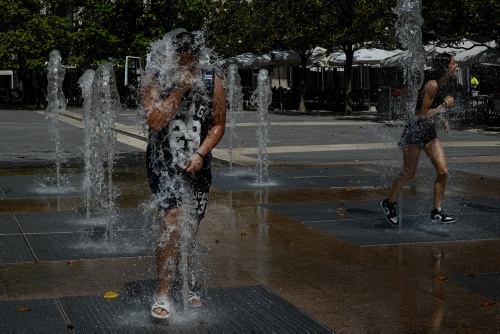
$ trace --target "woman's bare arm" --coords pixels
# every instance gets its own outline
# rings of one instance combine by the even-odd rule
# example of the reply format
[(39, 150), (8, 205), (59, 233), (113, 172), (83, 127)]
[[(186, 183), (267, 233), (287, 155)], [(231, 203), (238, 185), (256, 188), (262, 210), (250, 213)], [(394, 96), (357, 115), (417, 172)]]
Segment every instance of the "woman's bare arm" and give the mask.
[(436, 80), (431, 80), (427, 82), (424, 88), (423, 95), (422, 105), (420, 110), (418, 114), (419, 118), (430, 118), (438, 114), (445, 112), (447, 107), (452, 107), (454, 103), (454, 99), (452, 96), (448, 96), (443, 100), (446, 105), (439, 105), (438, 107), (431, 109), (430, 108), (433, 102), (438, 89), (438, 84)]
[(153, 77), (150, 84), (141, 92), (141, 96), (145, 112), (148, 118), (148, 124), (152, 131), (157, 132), (161, 131), (166, 126), (167, 126), (176, 115), (184, 93), (190, 89), (193, 81), (192, 74), (188, 72), (184, 74), (189, 77), (181, 84), (178, 83), (166, 99), (162, 98), (160, 89), (157, 81), (155, 77)]

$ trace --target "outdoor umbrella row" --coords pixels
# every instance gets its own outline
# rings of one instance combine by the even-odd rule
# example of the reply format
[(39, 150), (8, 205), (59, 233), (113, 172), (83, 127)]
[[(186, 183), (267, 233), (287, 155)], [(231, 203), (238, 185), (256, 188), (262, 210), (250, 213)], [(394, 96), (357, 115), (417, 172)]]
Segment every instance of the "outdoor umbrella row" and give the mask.
[[(225, 63), (228, 65), (231, 64), (235, 64), (242, 68), (248, 68), (272, 66), (301, 66), (301, 61), (299, 53), (291, 50), (285, 51), (272, 51), (263, 55), (257, 55), (253, 53), (246, 53), (233, 57), (227, 59)], [(317, 46), (312, 52), (308, 60), (308, 67), (326, 67), (327, 65), (326, 49)]]
[[(453, 47), (441, 47), (433, 45), (426, 45), (424, 48), (427, 58), (426, 66), (431, 66), (433, 57), (438, 53), (446, 52), (454, 55), (455, 61), (462, 66), (482, 65), (487, 66), (500, 66), (500, 50), (494, 48), (498, 47), (494, 42), (490, 42), (485, 45), (477, 45), (473, 41), (465, 40)], [(300, 66), (301, 62), (299, 54), (294, 51), (289, 50), (287, 51), (273, 51), (263, 55), (258, 55), (251, 53), (247, 53), (229, 58), (225, 62), (227, 65), (232, 64), (236, 64), (241, 68), (249, 68), (271, 66)], [(398, 50), (385, 50), (374, 48), (368, 49), (361, 49), (354, 52), (353, 60), (353, 64), (358, 65), (362, 64), (367, 65), (385, 67), (401, 67), (408, 59), (411, 55), (408, 51)], [(308, 60), (308, 67), (340, 67), (345, 65), (346, 61), (346, 55), (341, 51), (334, 51), (327, 56), (327, 50), (318, 46), (312, 52)]]
[[(301, 58), (297, 52), (289, 50), (290, 51), (273, 51), (263, 55), (258, 55), (251, 53), (246, 53), (226, 59), (226, 64), (236, 64), (241, 68), (245, 68), (262, 67), (274, 65), (279, 66), (301, 66)], [(326, 56), (327, 49), (316, 47), (312, 52), (308, 59), (308, 67), (340, 67), (345, 65), (346, 57), (342, 51), (336, 51)], [(390, 51), (373, 48), (374, 49), (361, 49), (354, 52), (353, 64), (379, 65), (381, 61), (387, 58), (401, 53), (401, 50), (396, 50)]]
[[(477, 45), (472, 41), (468, 40), (464, 40), (453, 47), (441, 47), (433, 45), (426, 45), (424, 49), (426, 53), (426, 66), (432, 66), (432, 60), (437, 53), (447, 53), (452, 54), (459, 65), (469, 67), (474, 65), (479, 66), (500, 66), (500, 50), (495, 50), (496, 46), (495, 42), (490, 42), (485, 45)], [(380, 63), (380, 67), (401, 67), (408, 59), (412, 55), (407, 51), (401, 51), (391, 57), (383, 59)]]

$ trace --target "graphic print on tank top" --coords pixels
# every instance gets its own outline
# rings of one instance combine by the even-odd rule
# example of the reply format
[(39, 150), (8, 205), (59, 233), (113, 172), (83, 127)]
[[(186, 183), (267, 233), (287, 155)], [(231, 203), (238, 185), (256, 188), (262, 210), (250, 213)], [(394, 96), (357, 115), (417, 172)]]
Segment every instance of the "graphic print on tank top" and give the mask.
[(209, 131), (212, 121), (212, 105), (213, 83), (213, 72), (203, 72), (203, 85), (194, 88), (186, 94), (183, 98), (177, 114), (167, 127), (162, 131), (165, 136), (162, 141), (163, 151), (164, 155), (174, 168), (183, 168), (190, 156), (199, 148)]
[(186, 119), (175, 119), (170, 123), (168, 132), (169, 136), (168, 140), (172, 156), (172, 164), (182, 168), (187, 160), (196, 150), (200, 146), (201, 130), (201, 124), (199, 120), (192, 119), (189, 117)]

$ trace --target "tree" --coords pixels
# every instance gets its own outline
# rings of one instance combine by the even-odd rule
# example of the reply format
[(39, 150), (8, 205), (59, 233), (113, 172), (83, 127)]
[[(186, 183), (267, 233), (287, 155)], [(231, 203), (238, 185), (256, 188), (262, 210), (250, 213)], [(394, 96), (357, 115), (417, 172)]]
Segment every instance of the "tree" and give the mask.
[(495, 40), (497, 45), (500, 46), (500, 3), (496, 0), (456, 0), (451, 3), (445, 0), (422, 0), (422, 15), (424, 19), (424, 23), (422, 29), (424, 43), (432, 42), (438, 44), (453, 46), (463, 39), (469, 39), (481, 44), (488, 41)]
[(150, 42), (160, 38), (167, 32), (178, 27), (184, 27), (190, 30), (201, 29), (212, 5), (211, 1), (203, 0), (29, 0), (0, 0), (1, 9), (0, 16), (0, 67), (17, 70), (23, 81), (33, 78), (33, 88), (28, 84), (22, 85), (31, 90), (36, 89), (39, 103), (43, 102), (42, 82), (43, 70), (49, 54), (54, 49), (59, 50), (63, 58), (63, 63), (79, 67), (94, 66), (110, 58), (116, 59), (116, 64), (123, 64), (126, 55), (145, 55)]
[(391, 10), (396, 4), (396, 0), (329, 0), (324, 2), (328, 5), (321, 18), (323, 25), (330, 26), (329, 33), (329, 37), (331, 44), (341, 47), (346, 56), (346, 63), (344, 67), (344, 90), (345, 112), (349, 116), (352, 112), (352, 103), (351, 99), (352, 83), (352, 69), (354, 52), (362, 48), (377, 47), (385, 47), (394, 45), (394, 25), (395, 15)]
[(39, 1), (32, 0), (28, 1), (11, 1), (0, 2), (2, 6), (7, 5), (7, 10), (3, 12), (1, 19), (3, 24), (0, 33), (0, 61), (5, 68), (24, 69), (35, 69), (43, 67), (51, 50), (57, 47), (61, 53), (68, 53), (71, 39), (71, 35), (68, 25), (68, 18), (62, 17), (42, 13), (43, 7)]
[(67, 56), (71, 46), (71, 33), (68, 23), (68, 18), (54, 15), (44, 10), (42, 3), (36, 0), (21, 1), (11, 0), (0, 1), (3, 11), (0, 18), (2, 22), (0, 34), (0, 67), (19, 70), (19, 76), (27, 93), (35, 92), (36, 103), (40, 104), (44, 102), (43, 85), (43, 70), (49, 54), (53, 49), (57, 49), (63, 54)]
[(350, 99), (351, 85), (352, 62), (354, 51), (364, 47), (393, 44), (393, 22), (395, 15), (391, 10), (397, 0), (311, 0), (305, 1), (283, 0), (265, 0), (248, 2), (243, 0), (218, 0), (217, 10), (211, 17), (209, 28), (210, 36), (218, 50), (230, 56), (245, 52), (265, 53), (274, 50), (293, 50), (299, 53), (301, 60), (300, 111), (305, 111), (305, 98), (306, 88), (304, 79), (307, 64), (313, 49), (319, 46), (328, 48), (341, 47), (346, 54), (345, 83), (346, 113), (350, 114), (352, 110)]
[(88, 0), (81, 3), (81, 10), (77, 18), (74, 34), (74, 47), (72, 55), (72, 62), (78, 66), (93, 66), (112, 58), (122, 61), (127, 53), (134, 33), (137, 29), (136, 19), (145, 12), (141, 1), (137, 0), (122, 0), (118, 1), (106, 0)]
[(117, 59), (117, 64), (122, 64), (127, 55), (143, 55), (147, 52), (147, 48), (151, 42), (163, 37), (168, 31), (181, 27), (190, 30), (198, 30), (202, 28), (211, 7), (211, 2), (202, 0), (87, 0), (82, 3), (82, 10), (78, 17), (78, 29), (75, 33), (76, 44), (75, 49), (75, 62), (81, 65), (92, 65), (106, 60), (110, 57)]
[(323, 1), (303, 1), (284, 0), (280, 1), (270, 1), (270, 6), (273, 14), (268, 25), (262, 24), (259, 27), (266, 27), (266, 30), (270, 32), (268, 41), (264, 40), (268, 49), (294, 50), (299, 54), (301, 61), (300, 74), (301, 72), (299, 112), (306, 112), (305, 100), (307, 89), (305, 81), (308, 61), (312, 54), (314, 49), (319, 46), (328, 46), (327, 33), (329, 27), (321, 20), (317, 19), (324, 14), (325, 6)]
[(253, 34), (249, 32), (254, 28), (252, 22), (252, 4), (246, 0), (214, 0), (214, 6), (210, 13), (207, 25), (207, 33), (210, 46), (217, 51), (219, 55), (226, 58), (247, 52), (257, 52), (258, 47), (252, 42)]
[(212, 13), (208, 27), (210, 39), (216, 50), (227, 56), (232, 56), (246, 52), (253, 52), (261, 54), (276, 50), (293, 50), (299, 53), (301, 60), (301, 78), (299, 111), (306, 111), (305, 100), (306, 89), (305, 80), (305, 73), (308, 60), (314, 48), (325, 43), (324, 27), (318, 24), (318, 18), (323, 11), (322, 1), (264, 0), (250, 2), (243, 0), (218, 0), (216, 4), (216, 10)]

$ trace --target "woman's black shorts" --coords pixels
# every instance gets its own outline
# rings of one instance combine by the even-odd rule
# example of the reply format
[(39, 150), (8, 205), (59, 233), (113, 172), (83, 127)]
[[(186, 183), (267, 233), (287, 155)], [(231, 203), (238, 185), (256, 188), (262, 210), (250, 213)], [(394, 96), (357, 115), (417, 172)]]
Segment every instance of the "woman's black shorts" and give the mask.
[(182, 169), (161, 167), (156, 164), (156, 168), (153, 170), (148, 162), (147, 171), (149, 184), (153, 194), (153, 198), (157, 205), (160, 211), (165, 211), (170, 209), (179, 207), (188, 208), (190, 213), (197, 217), (198, 221), (202, 219), (204, 215), (209, 196), (209, 192), (212, 180), (211, 170), (207, 168), (194, 173), (185, 173)]
[(403, 131), (401, 138), (398, 143), (399, 146), (414, 145), (418, 146), (423, 147), (428, 143), (433, 140), (437, 138), (437, 135), (434, 121), (427, 119), (420, 120), (416, 118), (412, 118), (406, 125)]

